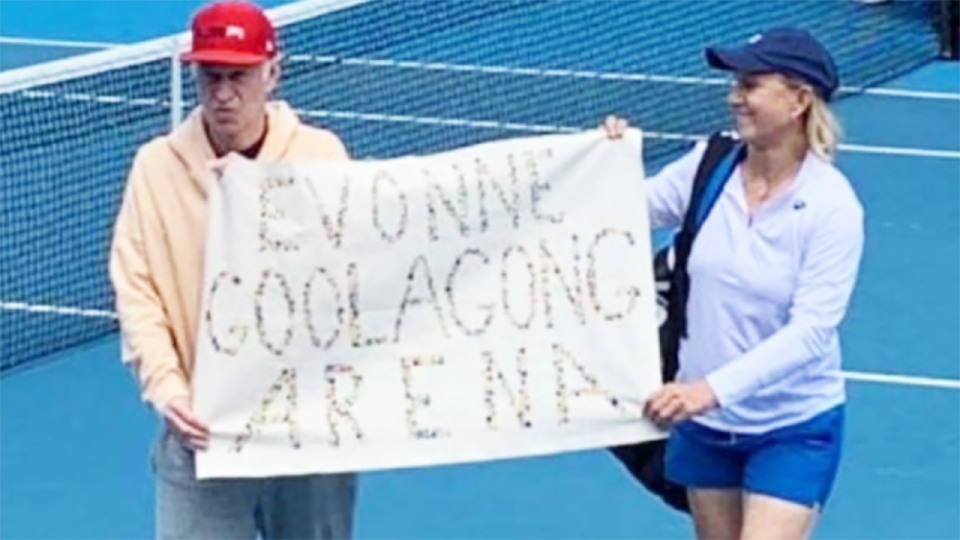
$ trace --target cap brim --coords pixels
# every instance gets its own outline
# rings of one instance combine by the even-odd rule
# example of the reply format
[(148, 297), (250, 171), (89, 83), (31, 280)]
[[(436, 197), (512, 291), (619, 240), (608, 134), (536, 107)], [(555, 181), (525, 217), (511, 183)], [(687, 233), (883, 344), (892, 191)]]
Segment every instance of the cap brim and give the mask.
[(203, 63), (242, 66), (250, 66), (260, 64), (268, 60), (267, 56), (249, 53), (245, 53), (233, 51), (224, 51), (208, 50), (206, 51), (198, 51), (185, 53), (182, 57), (182, 61), (190, 63)]
[(731, 49), (707, 48), (705, 54), (707, 62), (712, 68), (721, 70), (744, 73), (760, 73), (772, 71), (772, 67), (755, 54), (745, 49), (729, 50)]

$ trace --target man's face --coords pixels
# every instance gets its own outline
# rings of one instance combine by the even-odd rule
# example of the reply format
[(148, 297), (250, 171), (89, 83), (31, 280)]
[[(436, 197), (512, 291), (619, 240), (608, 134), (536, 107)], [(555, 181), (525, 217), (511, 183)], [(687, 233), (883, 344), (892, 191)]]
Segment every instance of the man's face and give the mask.
[(210, 130), (220, 137), (233, 138), (242, 137), (247, 130), (258, 128), (260, 118), (264, 113), (266, 101), (276, 85), (277, 70), (273, 64), (269, 62), (252, 66), (237, 66), (213, 64), (199, 64), (195, 72), (204, 116)]

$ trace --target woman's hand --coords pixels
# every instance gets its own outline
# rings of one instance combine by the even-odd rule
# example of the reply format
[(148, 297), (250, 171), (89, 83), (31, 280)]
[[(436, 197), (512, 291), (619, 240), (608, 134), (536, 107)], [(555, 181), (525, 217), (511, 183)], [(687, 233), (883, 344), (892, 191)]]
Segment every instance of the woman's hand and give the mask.
[(716, 396), (705, 380), (691, 383), (670, 383), (663, 386), (648, 399), (644, 411), (645, 415), (657, 424), (666, 425), (683, 421), (717, 406)]

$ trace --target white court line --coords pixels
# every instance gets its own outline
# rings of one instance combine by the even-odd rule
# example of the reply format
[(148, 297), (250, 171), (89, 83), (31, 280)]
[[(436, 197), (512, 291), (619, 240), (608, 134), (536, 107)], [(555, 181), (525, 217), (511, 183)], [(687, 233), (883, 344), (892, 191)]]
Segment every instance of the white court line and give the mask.
[[(498, 66), (460, 64), (437, 62), (423, 62), (403, 60), (353, 58), (302, 54), (293, 54), (288, 59), (292, 62), (311, 62), (325, 64), (337, 64), (406, 69), (416, 69), (430, 71), (472, 72), (529, 76), (614, 80), (712, 86), (724, 86), (730, 84), (730, 78), (710, 78), (660, 75), (543, 68), (525, 68)], [(855, 95), (874, 95), (922, 99), (960, 101), (960, 93), (952, 93), (886, 88), (869, 88), (849, 86), (844, 86), (839, 89), (840, 93)]]
[(116, 319), (117, 317), (116, 313), (111, 311), (87, 309), (57, 306), (37, 305), (19, 302), (0, 302), (0, 310), (23, 311), (33, 313), (48, 313), (58, 315), (85, 317), (107, 318)]
[[(313, 110), (296, 109), (297, 113), (307, 117), (332, 118), (397, 123), (412, 123), (428, 125), (440, 125), (537, 133), (581, 133), (586, 128), (554, 125), (541, 125), (481, 120), (384, 114), (380, 113), (360, 113), (347, 111)], [(101, 96), (81, 93), (59, 94), (55, 92), (23, 90), (18, 95), (34, 99), (56, 99), (85, 100), (113, 104), (125, 104), (129, 106), (168, 106), (167, 102), (160, 102), (154, 99), (134, 98), (119, 96)], [(960, 151), (920, 149), (905, 147), (889, 147), (841, 144), (838, 150), (846, 152), (951, 159), (960, 159)], [(706, 135), (658, 132), (646, 130), (642, 131), (644, 139), (663, 140), (695, 141), (706, 140)]]
[[(960, 390), (960, 380), (914, 376), (876, 373), (843, 371), (845, 379), (862, 382), (867, 382), (900, 386), (935, 388), (941, 388), (955, 390)], [(116, 313), (111, 311), (56, 306), (36, 305), (18, 302), (0, 302), (0, 310), (21, 311), (33, 313), (48, 313), (57, 315), (117, 319)]]
[[(545, 133), (573, 133), (582, 132), (584, 128), (550, 125), (532, 125), (516, 123), (440, 118), (358, 113), (343, 111), (315, 110), (296, 110), (300, 114), (310, 117), (326, 117), (385, 122), (459, 126), (488, 129), (500, 129), (510, 131), (521, 131)], [(844, 152), (952, 159), (960, 159), (960, 151), (934, 150), (903, 147), (890, 147), (842, 144), (837, 148)], [(644, 138), (652, 139), (697, 141), (705, 140), (706, 136), (700, 135), (668, 133), (649, 131), (642, 131)]]
[[(710, 86), (725, 86), (730, 84), (731, 79), (718, 77), (713, 78), (593, 71), (544, 68), (519, 68), (513, 67), (459, 64), (436, 62), (398, 61), (386, 59), (371, 59), (328, 56), (313, 56), (305, 54), (297, 54), (289, 57), (290, 62), (310, 62), (326, 64), (341, 64), (432, 71), (473, 72), (548, 77), (612, 80)], [(888, 88), (869, 88), (850, 86), (843, 86), (838, 89), (841, 94), (858, 95), (873, 95), (919, 99), (960, 101), (960, 93), (935, 92)]]
[(845, 144), (839, 144), (838, 149), (844, 151), (862, 153), (868, 153), (894, 155), (899, 155), (937, 158), (960, 159), (960, 151), (934, 150), (899, 147), (872, 146)]
[(869, 88), (847, 87), (841, 87), (841, 92), (845, 91), (851, 94), (863, 94), (898, 97), (909, 97), (921, 99), (931, 99), (960, 101), (960, 93), (952, 93), (925, 91), (912, 90), (889, 88)]
[[(0, 95), (38, 86), (57, 83), (155, 61), (171, 61), (175, 52), (190, 46), (191, 36), (187, 30), (178, 33), (104, 49), (70, 57), (25, 66), (0, 72)], [(370, 1), (366, 0), (312, 0), (288, 3), (266, 10), (266, 15), (278, 28), (342, 10)]]
[(938, 388), (942, 388), (960, 390), (960, 380), (925, 377), (876, 373), (859, 372), (843, 372), (846, 379), (864, 382), (872, 382), (884, 384)]
[(0, 36), (0, 44), (8, 43), (13, 44), (43, 46), (71, 48), (100, 49), (113, 48), (123, 46), (125, 44), (94, 42), (43, 39), (28, 38), (6, 37)]
[[(729, 84), (729, 78), (713, 78), (608, 72), (546, 68), (530, 68), (499, 66), (492, 66), (401, 60), (352, 58), (303, 54), (293, 54), (287, 58), (293, 62), (309, 62), (333, 64), (362, 65), (374, 67), (383, 67), (440, 71), (474, 72), (531, 76), (655, 82), (674, 84), (720, 86)], [(843, 86), (838, 89), (841, 94), (858, 95), (872, 95), (918, 99), (960, 101), (960, 93), (953, 93), (887, 88), (869, 88), (849, 86)], [(0, 44), (5, 43), (30, 45), (103, 49), (124, 46), (124, 44), (8, 37), (0, 37)]]

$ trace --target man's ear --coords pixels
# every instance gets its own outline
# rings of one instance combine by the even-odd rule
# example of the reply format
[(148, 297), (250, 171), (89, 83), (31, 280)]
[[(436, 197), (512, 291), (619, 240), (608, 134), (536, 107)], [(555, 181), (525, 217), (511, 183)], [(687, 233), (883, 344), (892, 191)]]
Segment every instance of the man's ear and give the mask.
[(267, 83), (267, 93), (270, 94), (277, 88), (281, 73), (281, 57), (278, 55), (266, 63), (263, 73), (264, 78)]

